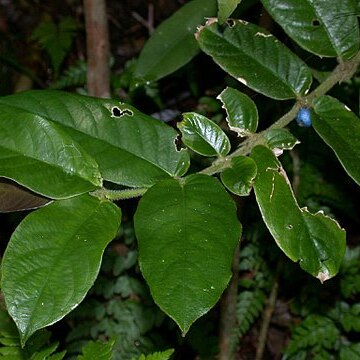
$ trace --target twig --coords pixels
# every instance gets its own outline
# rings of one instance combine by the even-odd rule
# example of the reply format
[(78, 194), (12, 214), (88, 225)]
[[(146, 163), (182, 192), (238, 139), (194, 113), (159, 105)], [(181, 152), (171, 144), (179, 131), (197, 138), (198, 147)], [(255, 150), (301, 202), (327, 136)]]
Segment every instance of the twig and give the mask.
[(268, 331), (272, 315), (275, 308), (275, 305), (278, 293), (278, 289), (279, 285), (277, 276), (276, 275), (272, 288), (270, 295), (268, 299), (267, 305), (263, 313), (263, 320), (261, 326), (258, 342), (258, 345), (256, 351), (256, 355), (255, 360), (262, 360), (265, 348)]
[(84, 8), (86, 29), (87, 45), (87, 87), (89, 95), (97, 97), (106, 98), (110, 98), (110, 80), (109, 57), (109, 45), (108, 26), (106, 12), (106, 5), (105, 0), (84, 0)]
[(221, 298), (220, 305), (220, 313), (219, 336), (219, 360), (230, 360), (234, 357), (233, 350), (231, 345), (231, 341), (235, 325), (236, 325), (236, 315), (235, 317), (239, 275), (239, 244), (238, 244), (234, 253), (232, 268), (233, 275), (231, 279), (228, 287), (224, 293)]
[(132, 16), (141, 24), (148, 30), (149, 35), (151, 35), (153, 33), (154, 29), (154, 8), (153, 4), (149, 4), (148, 7), (148, 16), (147, 20), (143, 18), (140, 14), (134, 11), (132, 12)]

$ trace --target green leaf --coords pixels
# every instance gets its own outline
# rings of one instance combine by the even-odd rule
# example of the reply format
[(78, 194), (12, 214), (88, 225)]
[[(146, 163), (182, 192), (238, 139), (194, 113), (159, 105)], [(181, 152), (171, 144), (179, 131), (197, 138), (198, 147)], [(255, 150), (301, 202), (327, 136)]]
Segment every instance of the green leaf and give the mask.
[(59, 24), (55, 24), (52, 22), (41, 22), (38, 27), (34, 30), (32, 35), (33, 39), (38, 40), (41, 45), (45, 51), (49, 54), (55, 72), (55, 76), (57, 76), (60, 67), (64, 59), (71, 47), (73, 39), (75, 35), (78, 28), (78, 25), (75, 20), (69, 17), (66, 17), (59, 22)]
[(272, 35), (267, 33), (265, 29), (241, 20), (232, 21), (222, 27), (212, 18), (206, 25), (200, 28), (196, 34), (197, 39), (202, 50), (213, 58), (218, 65), (243, 84), (269, 97), (281, 100), (299, 97), (305, 94), (309, 90), (312, 79), (311, 72), (308, 66)]
[(228, 190), (237, 195), (244, 196), (249, 195), (252, 188), (253, 182), (256, 176), (257, 169), (254, 161), (249, 157), (243, 156), (239, 156), (231, 159), (231, 167), (227, 168), (220, 174), (221, 180)]
[(290, 133), (287, 129), (281, 128), (283, 129), (271, 129), (265, 132), (264, 136), (267, 141), (268, 147), (274, 151), (277, 155), (281, 155), (283, 152), (283, 150), (289, 150), (293, 149), (296, 145), (300, 143), (295, 137), (294, 135)]
[(339, 331), (333, 321), (326, 317), (317, 315), (310, 315), (299, 325), (294, 329), (291, 340), (284, 353), (286, 360), (292, 355), (295, 355), (303, 349), (309, 349), (317, 347), (332, 349), (340, 336)]
[(99, 165), (101, 174), (105, 180), (128, 186), (137, 187), (151, 186), (160, 179), (183, 175), (189, 166), (189, 156), (185, 150), (178, 151), (175, 145), (176, 131), (167, 125), (142, 113), (134, 108), (128, 105), (115, 100), (94, 98), (58, 91), (31, 91), (0, 98), (0, 111), (13, 117), (20, 110), (35, 114), (42, 119), (60, 124), (66, 132), (90, 154), (95, 158)]
[(322, 282), (331, 278), (338, 272), (345, 252), (345, 231), (341, 229), (336, 221), (326, 216), (321, 212), (310, 214), (306, 208), (300, 209), (297, 203), (285, 172), (280, 163), (271, 151), (263, 146), (256, 146), (250, 155), (256, 162), (258, 171), (254, 184), (255, 195), (265, 223), (280, 249), (293, 261), (299, 261), (301, 268), (317, 278)]
[(174, 352), (174, 350), (172, 349), (168, 349), (168, 350), (160, 352), (156, 352), (146, 356), (145, 355), (141, 355), (138, 359), (139, 360), (168, 360)]
[(114, 338), (105, 343), (100, 341), (89, 341), (86, 345), (82, 350), (82, 355), (77, 356), (77, 360), (112, 360), (113, 358), (113, 349), (115, 342)]
[(121, 212), (116, 206), (107, 201), (100, 200), (89, 195), (83, 195), (73, 198), (55, 202), (30, 214), (22, 221), (13, 234), (4, 255), (2, 266), (2, 288), (9, 313), (16, 323), (19, 330), (22, 344), (37, 330), (54, 323), (62, 318), (81, 302), (97, 276), (100, 266), (102, 254), (106, 246), (115, 236), (120, 223)]
[(170, 17), (160, 24), (146, 43), (139, 57), (134, 76), (136, 84), (146, 83), (148, 81), (155, 81), (167, 75), (172, 73), (188, 62), (199, 52), (199, 48), (194, 36), (197, 27), (203, 23), (205, 18), (214, 17), (217, 11), (216, 0), (193, 0), (184, 5)]
[(359, 165), (360, 157), (360, 119), (348, 108), (336, 99), (329, 96), (322, 96), (314, 101), (314, 111), (319, 117), (313, 116), (313, 127), (323, 140), (332, 148), (340, 162), (348, 174), (356, 183), (360, 185), (360, 169)]
[(248, 96), (233, 88), (228, 87), (217, 97), (223, 103), (223, 107), (226, 111), (227, 115), (226, 119), (228, 123), (230, 129), (238, 133), (239, 136), (247, 136), (251, 133), (255, 133), (258, 125), (258, 113), (257, 108), (255, 104)]
[(241, 1), (242, 0), (218, 0), (218, 20), (220, 24), (223, 24), (226, 20), (233, 12)]
[(94, 159), (62, 129), (56, 124), (36, 114), (19, 111), (15, 111), (11, 114), (4, 113), (0, 115), (0, 175), (13, 180), (39, 194), (56, 199), (66, 198), (89, 191), (101, 186), (102, 181), (98, 166)]
[(309, 51), (320, 56), (341, 57), (348, 59), (357, 53), (359, 49), (359, 29), (355, 6), (356, 1), (351, 0), (333, 1), (318, 1), (308, 0), (304, 1), (292, 0), (262, 0), (262, 2), (268, 12), (279, 24), (289, 36), (297, 42), (300, 46)]
[(228, 283), (231, 276), (231, 266), (233, 253), (241, 233), (241, 226), (237, 219), (235, 204), (216, 178), (198, 174), (177, 180), (164, 180), (158, 183), (148, 190), (140, 201), (135, 217), (135, 229), (139, 244), (139, 261), (141, 270), (150, 288), (153, 297), (158, 306), (176, 322), (184, 334), (188, 331), (193, 322), (212, 308), (218, 300)]
[(225, 156), (229, 153), (231, 146), (228, 138), (221, 128), (212, 121), (204, 116), (193, 112), (183, 113), (183, 121), (177, 125), (180, 130), (181, 130), (183, 142), (190, 148), (201, 155), (208, 156)]
[(22, 210), (27, 210), (37, 208), (43, 206), (51, 201), (46, 198), (39, 196), (16, 184), (5, 179), (0, 179), (0, 212), (10, 212)]
[(360, 358), (360, 343), (350, 343), (352, 344), (347, 344), (341, 347), (340, 352), (340, 360), (343, 360), (356, 359)]

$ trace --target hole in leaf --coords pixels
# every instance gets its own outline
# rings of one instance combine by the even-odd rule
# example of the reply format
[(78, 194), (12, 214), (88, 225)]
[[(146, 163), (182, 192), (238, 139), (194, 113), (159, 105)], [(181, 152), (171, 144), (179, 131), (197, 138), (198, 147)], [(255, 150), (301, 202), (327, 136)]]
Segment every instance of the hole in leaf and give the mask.
[(235, 21), (232, 19), (228, 19), (227, 22), (228, 26), (231, 28), (235, 26)]
[(317, 19), (313, 19), (312, 22), (312, 26), (317, 27), (319, 27), (321, 24), (319, 20)]
[(119, 108), (115, 106), (111, 109), (112, 115), (114, 117), (121, 117), (125, 115), (133, 116), (133, 112), (131, 110), (127, 109), (122, 110)]

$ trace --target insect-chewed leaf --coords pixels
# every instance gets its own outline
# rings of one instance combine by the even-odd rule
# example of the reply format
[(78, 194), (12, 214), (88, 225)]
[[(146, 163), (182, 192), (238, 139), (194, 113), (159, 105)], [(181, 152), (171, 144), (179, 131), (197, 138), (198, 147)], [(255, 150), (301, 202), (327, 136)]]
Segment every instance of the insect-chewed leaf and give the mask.
[(360, 185), (360, 169), (359, 165), (360, 161), (360, 120), (352, 111), (339, 101), (329, 96), (322, 96), (314, 101), (314, 110), (317, 116), (314, 116), (313, 122), (313, 126), (315, 130), (320, 136), (333, 150), (346, 171), (353, 179), (356, 183)]
[(277, 156), (281, 155), (283, 152), (283, 150), (289, 150), (293, 149), (296, 145), (300, 143), (291, 132), (286, 129), (282, 128), (283, 129), (271, 129), (265, 132), (264, 136), (267, 141), (268, 147), (272, 149)]
[[(27, 118), (32, 117), (42, 124), (47, 123), (69, 138), (64, 144), (66, 151), (74, 153), (73, 157), (77, 160), (79, 166), (72, 166), (75, 172), (78, 168), (85, 172), (87, 163), (80, 157), (75, 145), (67, 144), (70, 140), (82, 147), (98, 164), (102, 178), (115, 183), (133, 187), (149, 187), (161, 179), (184, 175), (189, 165), (189, 157), (185, 149), (178, 150), (175, 143), (177, 135), (176, 131), (167, 125), (142, 113), (129, 105), (110, 99), (100, 99), (58, 91), (34, 90), (0, 98), (0, 126), (7, 132), (15, 132), (13, 127), (7, 125), (2, 119), (16, 123), (18, 130), (24, 144), (24, 151), (28, 153), (33, 146), (27, 146), (32, 139), (40, 139), (45, 138), (48, 142), (55, 141), (56, 137), (50, 137), (45, 134), (28, 136), (28, 131), (19, 112), (24, 113)], [(52, 156), (58, 159), (62, 153), (66, 160), (69, 156), (61, 152), (61, 148), (51, 151), (46, 151), (45, 145), (38, 141), (34, 143), (39, 146), (42, 156)], [(43, 176), (43, 181), (50, 183), (48, 176)], [(23, 172), (28, 176), (35, 171)], [(59, 167), (60, 171), (65, 165), (61, 163)], [(60, 181), (51, 181), (55, 184), (60, 184)], [(52, 145), (48, 145), (46, 149), (52, 149)], [(73, 179), (67, 175), (67, 181)], [(65, 188), (71, 189), (68, 184)], [(66, 169), (70, 170), (70, 164)], [(94, 188), (93, 184), (90, 190)]]
[(197, 39), (202, 50), (213, 58), (217, 64), (243, 84), (269, 97), (281, 100), (293, 98), (304, 95), (310, 88), (312, 77), (310, 70), (304, 62), (273, 36), (267, 33), (265, 29), (241, 20), (232, 21), (222, 27), (211, 18), (206, 25), (200, 28), (196, 34)]
[(233, 12), (241, 1), (242, 0), (217, 0), (218, 2), (218, 19), (220, 24), (224, 23), (226, 20)]
[(233, 88), (227, 87), (218, 97), (223, 104), (223, 107), (226, 111), (227, 115), (226, 119), (229, 125), (229, 128), (234, 131), (240, 136), (246, 136), (256, 131), (258, 123), (258, 113), (257, 108), (255, 104), (248, 96)]
[(355, 7), (356, 1), (351, 0), (333, 1), (310, 1), (288, 0), (262, 0), (262, 2), (269, 13), (279, 24), (289, 36), (305, 49), (320, 56), (341, 57), (347, 59), (352, 57), (359, 49), (359, 27), (357, 17), (357, 11)]
[(299, 208), (284, 170), (271, 150), (263, 146), (256, 146), (250, 155), (256, 163), (258, 171), (254, 184), (255, 195), (264, 221), (280, 249), (292, 260), (300, 263), (301, 268), (317, 278), (322, 282), (336, 275), (342, 262), (345, 251), (345, 231), (339, 227), (337, 222), (321, 213), (311, 214), (305, 209)]

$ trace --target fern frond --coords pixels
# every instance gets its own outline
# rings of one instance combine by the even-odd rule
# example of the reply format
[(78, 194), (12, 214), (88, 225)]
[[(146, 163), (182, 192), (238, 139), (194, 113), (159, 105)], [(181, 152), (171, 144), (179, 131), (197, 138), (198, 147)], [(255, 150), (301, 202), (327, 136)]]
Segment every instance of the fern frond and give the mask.
[(87, 65), (85, 61), (80, 60), (75, 64), (67, 69), (57, 80), (50, 85), (49, 89), (63, 89), (71, 87), (81, 86), (85, 86), (86, 79)]
[(261, 290), (257, 289), (252, 291), (245, 291), (241, 292), (238, 296), (238, 300), (237, 305), (236, 314), (238, 322), (238, 327), (237, 331), (238, 337), (242, 336), (247, 332), (258, 317), (261, 313), (263, 309), (266, 300), (265, 293)]
[(284, 353), (284, 360), (293, 359), (294, 355), (304, 350), (320, 354), (322, 349), (333, 349), (337, 347), (340, 334), (338, 329), (333, 321), (327, 317), (316, 315), (310, 315), (299, 325), (293, 329), (292, 338)]
[(352, 249), (347, 248), (340, 271), (340, 286), (341, 292), (346, 299), (356, 294), (360, 294), (360, 247), (356, 247)]

